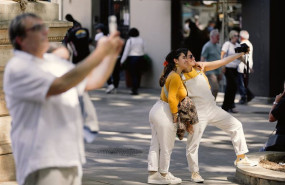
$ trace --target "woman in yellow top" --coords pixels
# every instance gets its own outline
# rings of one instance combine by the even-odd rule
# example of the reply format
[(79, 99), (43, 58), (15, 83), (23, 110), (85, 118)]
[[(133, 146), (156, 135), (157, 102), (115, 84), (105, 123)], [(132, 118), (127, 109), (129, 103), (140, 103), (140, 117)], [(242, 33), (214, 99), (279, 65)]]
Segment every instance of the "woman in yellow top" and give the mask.
[(195, 182), (202, 182), (205, 180), (199, 175), (198, 156), (198, 150), (201, 139), (204, 131), (206, 127), (209, 123), (224, 131), (230, 135), (232, 142), (237, 158), (233, 164), (238, 165), (255, 166), (257, 163), (249, 160), (245, 155), (248, 151), (248, 150), (241, 122), (235, 118), (230, 114), (221, 108), (216, 105), (215, 99), (211, 92), (210, 86), (207, 78), (204, 72), (216, 69), (231, 62), (240, 57), (246, 53), (237, 53), (222, 59), (211, 62), (196, 62), (196, 65), (204, 66), (204, 70), (199, 71), (198, 69), (194, 67), (195, 59), (193, 56), (189, 57), (189, 64), (188, 73), (184, 73), (182, 76), (183, 82), (185, 79), (185, 85), (188, 91), (188, 95), (194, 102), (196, 107), (199, 120), (199, 124), (193, 125), (194, 130), (194, 134), (189, 134), (187, 140), (186, 153), (189, 169), (191, 173), (191, 180)]
[(182, 82), (180, 74), (186, 69), (188, 65), (187, 60), (187, 56), (188, 50), (183, 48), (171, 52), (167, 55), (164, 64), (164, 70), (160, 78), (159, 82), (161, 87), (162, 87), (161, 91), (160, 100), (157, 101), (150, 111), (149, 115), (149, 119), (152, 132), (151, 146), (150, 146), (148, 158), (148, 168), (149, 174), (148, 179), (148, 183), (157, 184), (177, 184), (183, 181), (179, 178), (175, 177), (168, 171), (169, 169), (170, 161), (172, 150), (174, 146), (176, 135), (176, 126), (177, 119), (178, 105), (180, 101), (187, 96), (187, 92)]

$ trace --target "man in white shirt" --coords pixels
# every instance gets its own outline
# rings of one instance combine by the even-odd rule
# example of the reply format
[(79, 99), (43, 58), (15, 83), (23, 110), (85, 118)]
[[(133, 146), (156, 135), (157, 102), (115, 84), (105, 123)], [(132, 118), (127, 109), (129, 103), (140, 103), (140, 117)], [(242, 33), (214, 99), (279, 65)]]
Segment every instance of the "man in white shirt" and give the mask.
[[(241, 97), (239, 103), (244, 104), (245, 104), (253, 99), (254, 97), (253, 93), (252, 93), (248, 87), (248, 77), (247, 75), (245, 80), (244, 78), (244, 74), (249, 75), (249, 74), (253, 67), (253, 46), (251, 42), (249, 40), (249, 33), (245, 30), (241, 30), (240, 33), (240, 44), (242, 44), (244, 43), (248, 45), (250, 49), (249, 53), (243, 58), (247, 61), (244, 62), (248, 62), (249, 69), (247, 69), (247, 65), (243, 62), (240, 63), (238, 67), (238, 84), (239, 90)], [(244, 83), (247, 82), (247, 84)]]
[(41, 18), (34, 14), (29, 13), (25, 13), (18, 16), (12, 20), (9, 29), (10, 40), (15, 50), (13, 58), (7, 63), (4, 74), (4, 87), (5, 97), (10, 114), (12, 118), (12, 126), (11, 135), (13, 154), (15, 159), (17, 179), (19, 185), (43, 185), (47, 184), (58, 185), (81, 185), (82, 171), (81, 166), (85, 161), (83, 139), (82, 133), (83, 129), (83, 119), (80, 110), (78, 96), (82, 94), (84, 90), (89, 90), (99, 88), (103, 85), (111, 73), (118, 55), (123, 45), (118, 32), (115, 33), (108, 38), (101, 39), (96, 50), (76, 66), (67, 61), (52, 54), (45, 53), (49, 49), (48, 34), (48, 29), (43, 22)]

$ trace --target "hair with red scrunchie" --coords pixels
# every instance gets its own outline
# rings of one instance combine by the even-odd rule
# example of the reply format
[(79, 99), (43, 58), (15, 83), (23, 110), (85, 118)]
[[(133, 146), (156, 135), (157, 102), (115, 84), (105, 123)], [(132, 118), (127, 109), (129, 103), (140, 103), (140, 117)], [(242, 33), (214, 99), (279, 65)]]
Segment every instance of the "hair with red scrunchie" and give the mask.
[(165, 68), (168, 64), (168, 61), (165, 60), (163, 64)]

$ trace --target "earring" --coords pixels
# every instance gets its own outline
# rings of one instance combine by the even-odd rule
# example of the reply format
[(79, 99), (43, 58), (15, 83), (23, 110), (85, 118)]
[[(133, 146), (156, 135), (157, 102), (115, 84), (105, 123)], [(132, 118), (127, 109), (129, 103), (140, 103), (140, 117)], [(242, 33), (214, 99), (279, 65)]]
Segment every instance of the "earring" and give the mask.
[(178, 66), (177, 62), (175, 65), (176, 69)]

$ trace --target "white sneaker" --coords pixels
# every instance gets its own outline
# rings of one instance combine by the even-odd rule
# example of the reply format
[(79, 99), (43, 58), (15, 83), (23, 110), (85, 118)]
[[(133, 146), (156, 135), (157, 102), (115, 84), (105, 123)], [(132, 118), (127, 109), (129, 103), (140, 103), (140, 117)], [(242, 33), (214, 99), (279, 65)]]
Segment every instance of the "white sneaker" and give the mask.
[(113, 84), (112, 84), (108, 85), (108, 86), (106, 90), (107, 95), (108, 94), (112, 92), (115, 88)]
[(249, 159), (246, 157), (244, 158), (239, 160), (238, 163), (235, 159), (234, 164), (236, 166), (257, 166), (258, 162), (257, 161), (253, 161)]
[(170, 184), (180, 184), (182, 181), (182, 179), (174, 176), (172, 173), (168, 172), (166, 176), (165, 176), (169, 181), (170, 179)]
[(162, 176), (159, 172), (157, 172), (148, 176), (148, 183), (151, 184), (170, 184), (171, 181), (167, 179), (168, 178)]
[(200, 176), (199, 172), (192, 172), (191, 179), (191, 181), (198, 183), (203, 183), (204, 181), (204, 179)]

